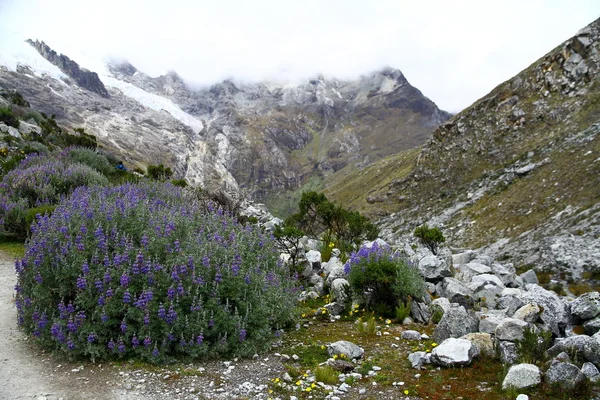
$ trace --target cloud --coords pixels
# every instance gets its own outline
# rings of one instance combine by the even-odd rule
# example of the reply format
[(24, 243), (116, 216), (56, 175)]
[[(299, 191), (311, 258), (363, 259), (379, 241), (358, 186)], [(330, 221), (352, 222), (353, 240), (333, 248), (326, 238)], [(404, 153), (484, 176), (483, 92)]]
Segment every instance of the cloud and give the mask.
[(51, 47), (90, 68), (98, 65), (93, 62), (107, 56), (127, 59), (142, 71), (155, 76), (173, 69), (193, 85), (209, 85), (228, 78), (244, 81), (255, 81), (267, 79), (295, 81), (319, 74), (349, 80), (384, 66), (392, 66), (402, 70), (410, 82), (444, 109), (457, 111), (467, 106), (502, 82), (520, 71), (600, 15), (600, 3), (594, 0), (546, 1), (541, 0), (492, 2), (472, 0), (449, 1), (347, 0), (306, 0), (299, 2), (276, 0), (225, 0), (215, 1), (173, 0), (169, 1), (111, 0), (88, 2), (77, 0), (2, 0), (0, 4), (0, 27), (26, 36), (46, 41)]

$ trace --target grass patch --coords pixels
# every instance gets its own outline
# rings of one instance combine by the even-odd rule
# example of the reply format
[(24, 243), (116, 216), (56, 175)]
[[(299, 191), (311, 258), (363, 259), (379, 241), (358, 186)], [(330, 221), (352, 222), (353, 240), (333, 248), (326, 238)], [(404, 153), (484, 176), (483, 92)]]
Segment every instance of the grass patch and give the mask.
[(25, 250), (23, 241), (9, 240), (2, 240), (0, 243), (0, 251), (4, 252), (8, 254), (12, 257), (19, 258), (24, 256), (24, 252)]

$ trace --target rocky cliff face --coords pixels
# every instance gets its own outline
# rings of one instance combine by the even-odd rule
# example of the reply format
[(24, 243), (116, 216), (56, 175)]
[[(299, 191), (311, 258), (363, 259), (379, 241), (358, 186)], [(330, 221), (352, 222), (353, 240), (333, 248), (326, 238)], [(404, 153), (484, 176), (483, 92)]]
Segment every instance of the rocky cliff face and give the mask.
[[(21, 91), (37, 108), (56, 114), (58, 121), (74, 127), (82, 126), (107, 146), (123, 154), (123, 158), (131, 164), (142, 166), (162, 162), (172, 167), (177, 174), (195, 185), (206, 186), (218, 185), (245, 192), (249, 197), (265, 201), (280, 211), (285, 210), (287, 204), (278, 200), (309, 185), (318, 189), (332, 174), (345, 175), (388, 155), (423, 144), (433, 128), (451, 117), (409, 84), (400, 71), (388, 68), (353, 81), (342, 81), (317, 77), (297, 85), (285, 85), (267, 82), (250, 84), (226, 81), (207, 88), (192, 91), (174, 71), (156, 78), (146, 75), (127, 62), (117, 65), (110, 65), (98, 75), (82, 69), (67, 57), (57, 54), (42, 42), (28, 41), (41, 55), (74, 80), (76, 85), (71, 84), (67, 78), (57, 80), (47, 75), (38, 75), (24, 64), (13, 70), (6, 68), (0, 70), (0, 85)], [(82, 92), (80, 87), (99, 95)]]
[(563, 277), (595, 276), (600, 266), (600, 51), (600, 20), (597, 20), (510, 80), (501, 84), (485, 97), (437, 128), (414, 162), (410, 173), (400, 175), (386, 187), (386, 197), (382, 206), (394, 213), (381, 221), (388, 240), (394, 240), (423, 222), (441, 226), (452, 244), (473, 247), (484, 247), (489, 253), (523, 266), (527, 265), (563, 271)]
[(108, 98), (109, 94), (101, 80), (99, 78), (97, 73), (89, 71), (80, 67), (77, 63), (66, 56), (62, 54), (58, 54), (42, 41), (37, 41), (28, 40), (27, 42), (32, 46), (45, 58), (50, 62), (55, 65), (64, 73), (75, 81), (77, 85), (92, 92), (96, 93), (103, 97)]

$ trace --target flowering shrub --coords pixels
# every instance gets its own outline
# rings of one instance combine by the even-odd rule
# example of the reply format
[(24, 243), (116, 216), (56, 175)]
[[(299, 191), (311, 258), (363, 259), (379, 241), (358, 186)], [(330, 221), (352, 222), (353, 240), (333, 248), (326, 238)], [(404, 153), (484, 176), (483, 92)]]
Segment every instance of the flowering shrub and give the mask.
[(406, 301), (411, 297), (421, 298), (424, 290), (424, 282), (417, 268), (411, 265), (404, 259), (394, 254), (389, 247), (379, 246), (376, 241), (370, 247), (364, 246), (357, 252), (353, 252), (345, 265), (345, 271), (349, 276), (350, 288), (354, 296), (366, 297), (367, 308), (383, 315), (394, 317), (395, 308), (402, 302)]
[(132, 356), (157, 362), (179, 355), (194, 357), (248, 355), (266, 348), (275, 334), (292, 321), (295, 284), (278, 260), (273, 241), (253, 225), (243, 226), (219, 210), (199, 213), (199, 206), (174, 185), (156, 183), (102, 188), (79, 188), (49, 216), (40, 217), (32, 227), (32, 236), (26, 246), (25, 256), (16, 263), (18, 278), (16, 301), (19, 325), (46, 347), (72, 355), (101, 359)]
[(81, 186), (100, 185), (108, 184), (108, 178), (91, 167), (71, 160), (63, 155), (52, 154), (48, 155), (42, 155), (32, 154), (20, 162), (18, 167), (7, 173), (0, 184), (0, 212), (1, 232), (5, 235), (11, 235), (23, 238), (26, 237), (29, 226), (26, 222), (25, 215), (28, 208), (57, 204), (61, 198), (69, 194), (76, 188)]

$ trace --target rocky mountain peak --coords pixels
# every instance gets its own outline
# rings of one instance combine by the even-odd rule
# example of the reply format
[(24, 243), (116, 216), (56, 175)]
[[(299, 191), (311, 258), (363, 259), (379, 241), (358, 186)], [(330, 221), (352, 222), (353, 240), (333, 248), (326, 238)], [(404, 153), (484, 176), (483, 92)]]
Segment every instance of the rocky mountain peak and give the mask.
[(109, 98), (110, 96), (106, 88), (96, 73), (80, 67), (77, 63), (65, 55), (61, 54), (58, 54), (42, 41), (35, 40), (35, 42), (28, 38), (27, 42), (32, 46), (47, 60), (58, 67), (60, 70), (75, 81), (77, 85), (85, 89), (98, 94), (103, 97)]

